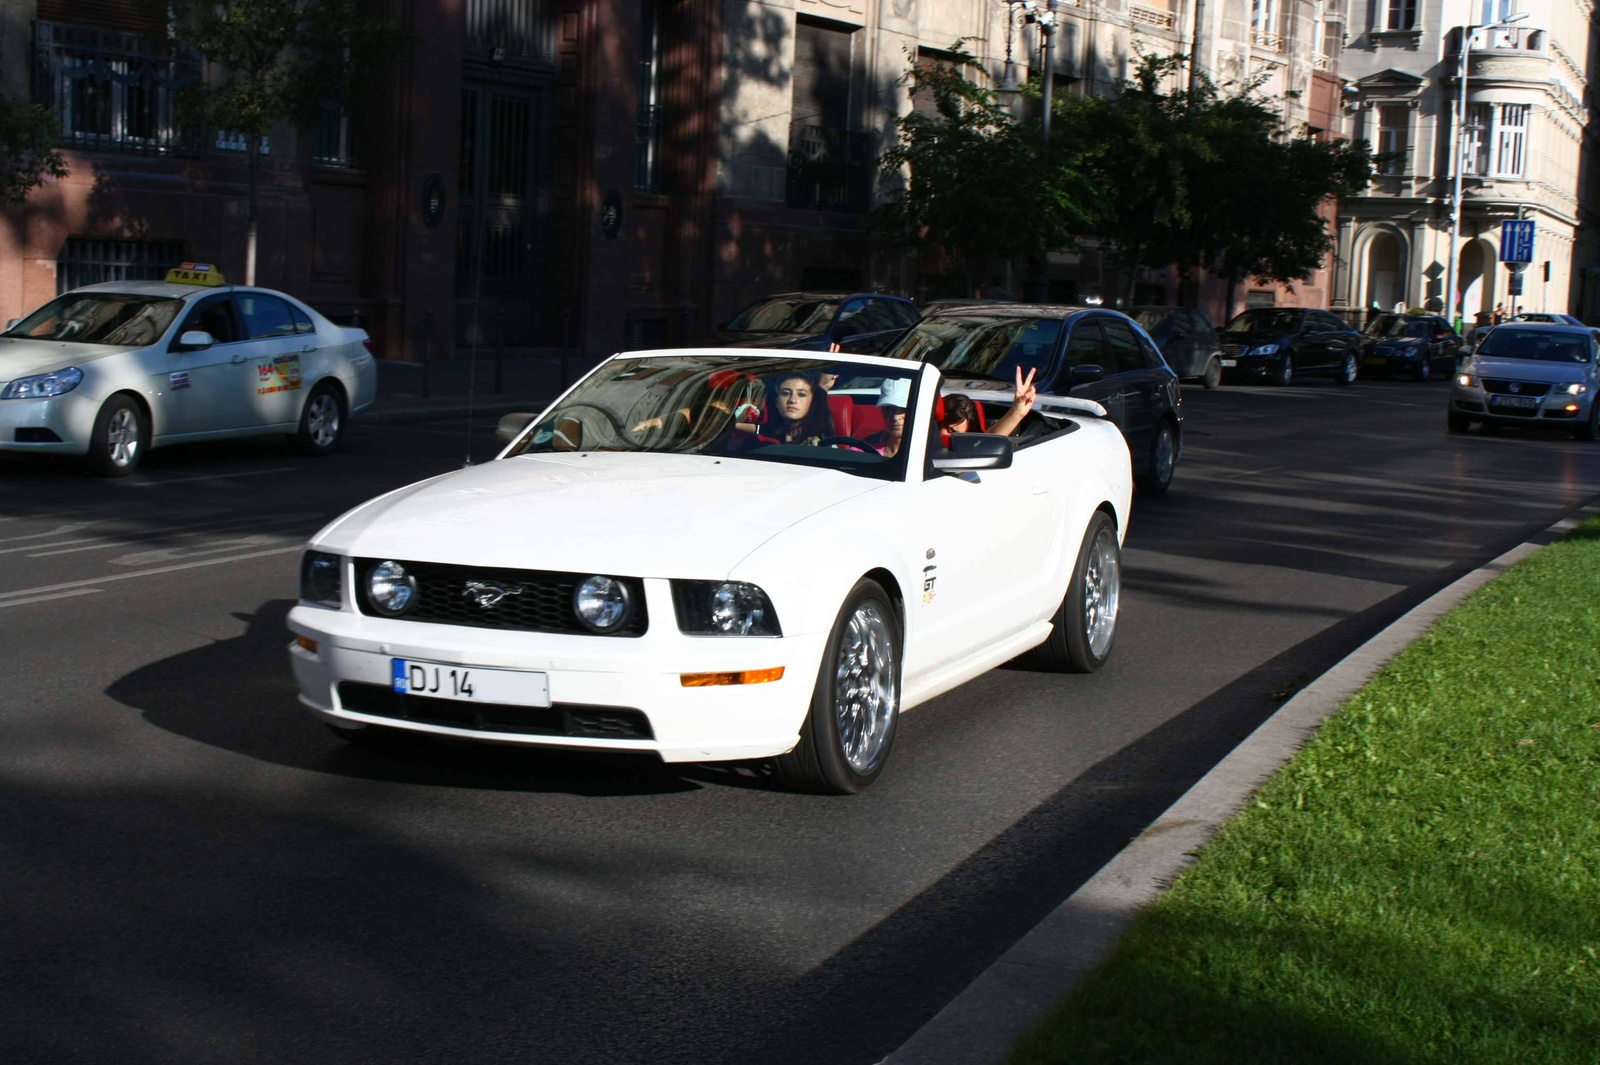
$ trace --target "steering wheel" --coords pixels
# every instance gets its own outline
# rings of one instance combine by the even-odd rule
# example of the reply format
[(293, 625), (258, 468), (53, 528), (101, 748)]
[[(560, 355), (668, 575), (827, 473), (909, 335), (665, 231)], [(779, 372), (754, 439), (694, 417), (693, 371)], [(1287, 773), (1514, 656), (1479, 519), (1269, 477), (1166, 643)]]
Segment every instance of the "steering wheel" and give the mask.
[(850, 436), (838, 435), (824, 437), (819, 439), (817, 446), (828, 446), (839, 443), (852, 447), (856, 450), (874, 454), (880, 454), (877, 448), (863, 440)]

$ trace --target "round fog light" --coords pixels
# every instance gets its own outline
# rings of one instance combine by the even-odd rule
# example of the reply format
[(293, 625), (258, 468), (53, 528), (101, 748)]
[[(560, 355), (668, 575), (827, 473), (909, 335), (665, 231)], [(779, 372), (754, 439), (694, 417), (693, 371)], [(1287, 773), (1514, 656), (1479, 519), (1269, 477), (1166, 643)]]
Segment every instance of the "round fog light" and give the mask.
[(574, 612), (582, 624), (593, 631), (603, 633), (615, 630), (626, 620), (631, 605), (627, 586), (613, 578), (595, 575), (587, 578), (576, 587), (573, 600)]
[(384, 561), (375, 566), (369, 574), (367, 588), (369, 601), (382, 614), (396, 616), (406, 611), (414, 602), (417, 593), (416, 578), (408, 574), (400, 563), (392, 561)]

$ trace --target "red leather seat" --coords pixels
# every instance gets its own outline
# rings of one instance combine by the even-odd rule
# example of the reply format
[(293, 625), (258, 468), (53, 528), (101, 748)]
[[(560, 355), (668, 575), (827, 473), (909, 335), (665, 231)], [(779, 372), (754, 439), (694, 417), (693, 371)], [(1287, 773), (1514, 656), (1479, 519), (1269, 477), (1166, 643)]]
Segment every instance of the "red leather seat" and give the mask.
[(882, 432), (885, 427), (885, 420), (881, 409), (874, 404), (857, 405), (852, 412), (852, 429), (849, 435), (859, 439), (866, 439), (875, 433)]
[(847, 395), (829, 395), (827, 398), (832, 420), (834, 435), (852, 436), (856, 435), (853, 431), (855, 404), (851, 396)]

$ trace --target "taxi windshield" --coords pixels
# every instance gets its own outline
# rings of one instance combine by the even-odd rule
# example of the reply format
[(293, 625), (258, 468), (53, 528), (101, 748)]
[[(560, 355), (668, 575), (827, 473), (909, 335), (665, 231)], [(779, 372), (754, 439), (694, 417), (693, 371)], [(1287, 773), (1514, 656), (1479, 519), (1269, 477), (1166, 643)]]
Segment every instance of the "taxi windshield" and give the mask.
[(1572, 332), (1559, 332), (1551, 330), (1518, 329), (1501, 326), (1491, 331), (1477, 352), (1480, 357), (1535, 360), (1563, 363), (1587, 363), (1591, 361), (1591, 341), (1588, 335)]
[(0, 336), (118, 346), (142, 346), (156, 343), (180, 312), (183, 301), (176, 298), (98, 293), (67, 293), (47, 303)]
[(642, 358), (618, 357), (602, 365), (520, 437), (507, 456), (581, 451), (695, 454), (825, 467), (881, 479), (899, 479), (906, 465), (907, 410), (915, 405), (917, 367), (895, 368), (831, 359), (688, 354)]

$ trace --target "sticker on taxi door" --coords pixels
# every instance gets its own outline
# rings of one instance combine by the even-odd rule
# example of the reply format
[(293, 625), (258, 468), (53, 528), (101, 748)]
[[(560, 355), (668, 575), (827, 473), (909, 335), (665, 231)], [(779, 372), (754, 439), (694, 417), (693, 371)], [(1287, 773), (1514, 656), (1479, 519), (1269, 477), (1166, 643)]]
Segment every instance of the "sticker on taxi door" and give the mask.
[(300, 356), (295, 354), (260, 360), (257, 365), (258, 375), (257, 395), (261, 396), (297, 390), (301, 388), (302, 378)]

